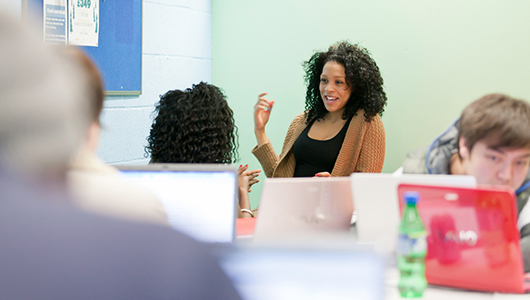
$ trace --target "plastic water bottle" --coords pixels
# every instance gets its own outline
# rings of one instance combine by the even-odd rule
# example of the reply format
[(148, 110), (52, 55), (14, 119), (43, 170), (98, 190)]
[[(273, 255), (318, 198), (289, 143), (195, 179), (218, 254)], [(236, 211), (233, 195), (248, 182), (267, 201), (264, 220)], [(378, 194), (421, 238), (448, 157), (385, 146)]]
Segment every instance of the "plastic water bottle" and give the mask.
[(397, 246), (397, 265), (400, 271), (400, 279), (398, 285), (399, 291), (402, 297), (411, 298), (421, 297), (427, 286), (425, 275), (425, 259), (427, 248), (425, 228), (418, 213), (416, 206), (419, 200), (419, 193), (415, 192), (406, 192), (404, 195), (405, 207), (400, 225), (398, 230), (399, 234)]

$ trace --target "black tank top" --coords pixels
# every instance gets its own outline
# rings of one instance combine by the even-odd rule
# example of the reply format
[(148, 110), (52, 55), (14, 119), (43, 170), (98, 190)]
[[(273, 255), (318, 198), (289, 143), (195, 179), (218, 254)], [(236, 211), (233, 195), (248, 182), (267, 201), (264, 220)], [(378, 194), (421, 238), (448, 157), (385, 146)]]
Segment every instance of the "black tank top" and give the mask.
[(337, 134), (331, 139), (322, 141), (313, 139), (308, 136), (308, 132), (313, 124), (314, 123), (309, 124), (295, 142), (293, 148), (296, 164), (294, 175), (294, 177), (313, 177), (316, 173), (323, 172), (328, 172), (331, 174), (346, 134), (351, 118), (345, 124), (338, 134)]

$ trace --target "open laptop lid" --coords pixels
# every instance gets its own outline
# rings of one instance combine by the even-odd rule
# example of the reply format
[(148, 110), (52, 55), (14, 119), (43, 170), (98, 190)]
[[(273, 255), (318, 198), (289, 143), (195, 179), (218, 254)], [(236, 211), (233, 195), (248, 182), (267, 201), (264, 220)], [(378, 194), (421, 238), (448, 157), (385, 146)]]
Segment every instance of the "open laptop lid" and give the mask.
[(379, 300), (384, 299), (384, 265), (382, 259), (374, 253), (354, 245), (348, 237), (337, 239), (323, 237), (322, 240), (301, 241), (291, 240), (287, 243), (274, 243), (263, 245), (250, 244), (246, 247), (241, 247), (219, 254), (219, 263), (244, 300), (263, 300), (276, 299), (280, 300), (307, 299), (356, 299)]
[[(419, 185), (407, 185), (399, 185), (398, 192), (401, 200), (405, 191), (417, 191), (420, 195), (420, 200), (418, 204), (418, 211), (428, 234), (427, 238), (428, 248), (426, 260), (426, 277), (428, 282), (432, 284), (491, 292), (520, 293), (525, 293), (525, 278), (519, 240), (519, 233), (516, 226), (517, 216), (515, 195), (512, 189), (501, 187), (455, 188)], [(403, 204), (399, 201), (402, 210)]]
[(126, 179), (155, 193), (160, 200), (168, 215), (168, 221), (176, 229), (202, 242), (228, 243), (233, 241), (235, 237), (236, 195), (238, 180), (237, 166), (218, 164), (148, 164), (150, 165), (138, 166), (126, 165), (117, 167)]
[(382, 251), (386, 253), (390, 253), (395, 251), (397, 239), (397, 228), (399, 224), (399, 213), (397, 193), (397, 188), (399, 184), (404, 183), (472, 187), (476, 186), (476, 179), (472, 176), (407, 174), (401, 175), (366, 173), (353, 173), (351, 176), (352, 191), (355, 208), (355, 212), (357, 216), (356, 229), (358, 241), (362, 243), (370, 243), (374, 244)]
[(254, 236), (255, 240), (269, 239), (325, 232), (348, 232), (353, 211), (353, 204), (349, 177), (332, 177), (328, 178), (269, 178), (265, 179), (262, 192)]

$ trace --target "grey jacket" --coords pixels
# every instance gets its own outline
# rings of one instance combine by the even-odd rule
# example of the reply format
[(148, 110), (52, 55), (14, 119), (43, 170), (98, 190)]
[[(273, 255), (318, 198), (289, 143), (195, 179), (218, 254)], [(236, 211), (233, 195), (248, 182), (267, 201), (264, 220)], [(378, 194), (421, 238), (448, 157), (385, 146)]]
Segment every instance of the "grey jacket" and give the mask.
[(212, 255), (208, 246), (199, 243), (170, 228), (156, 225), (127, 222), (90, 214), (70, 205), (69, 200), (57, 195), (48, 195), (47, 191), (13, 175), (0, 166), (0, 239), (2, 246), (0, 253), (0, 299), (74, 299), (85, 300), (126, 299), (130, 300), (153, 299), (240, 299), (237, 292)]
[[(458, 120), (453, 124), (447, 130), (433, 141), (429, 147), (423, 147), (409, 152), (406, 157), (403, 163), (403, 173), (416, 174), (449, 174), (450, 163), (450, 159), (453, 154), (458, 152)], [(526, 272), (530, 272), (530, 222), (522, 227), (520, 231), (521, 237), (521, 246), (523, 254), (524, 263)], [(530, 196), (530, 172), (529, 172), (522, 186), (516, 191), (518, 212), (521, 213), (522, 209), (527, 203)]]

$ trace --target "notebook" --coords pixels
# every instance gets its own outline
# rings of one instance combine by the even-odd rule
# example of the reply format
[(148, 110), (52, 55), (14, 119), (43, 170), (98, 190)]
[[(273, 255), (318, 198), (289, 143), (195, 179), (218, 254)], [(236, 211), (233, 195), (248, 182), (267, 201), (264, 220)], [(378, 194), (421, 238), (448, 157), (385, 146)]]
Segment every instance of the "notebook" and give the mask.
[(378, 300), (384, 299), (384, 265), (380, 257), (371, 252), (353, 247), (334, 248), (331, 241), (325, 241), (314, 247), (306, 245), (241, 247), (220, 256), (219, 263), (243, 299), (250, 300), (257, 300), (330, 299), (355, 299)]
[[(428, 234), (427, 239), (428, 249), (425, 262), (426, 270), (426, 278), (429, 284), (492, 292), (513, 293), (524, 293), (530, 291), (530, 276), (524, 274), (523, 263), (519, 241), (519, 233), (517, 227), (517, 215), (515, 194), (512, 189), (505, 187), (455, 188), (418, 185), (403, 185), (398, 188), (400, 199), (405, 191), (416, 191), (420, 193), (420, 200), (418, 206), (418, 211)], [(403, 202), (399, 201), (401, 210), (403, 210)]]
[(150, 164), (142, 166), (117, 166), (124, 178), (153, 192), (160, 200), (167, 213), (169, 223), (176, 229), (200, 241), (210, 243), (229, 243), (233, 241), (235, 236), (236, 194), (238, 179), (237, 166), (217, 164)]
[(381, 252), (390, 253), (395, 251), (397, 239), (397, 228), (399, 224), (399, 213), (397, 197), (397, 186), (402, 183), (457, 186), (466, 187), (472, 187), (476, 186), (476, 179), (472, 176), (444, 175), (432, 175), (410, 174), (399, 175), (387, 174), (361, 173), (353, 173), (351, 176), (351, 186), (355, 208), (356, 220), (356, 233), (359, 242), (366, 243), (375, 244)]
[(328, 178), (266, 178), (262, 191), (254, 235), (255, 240), (271, 239), (331, 232), (348, 232), (353, 211), (353, 203), (351, 195), (350, 177), (330, 177)]

